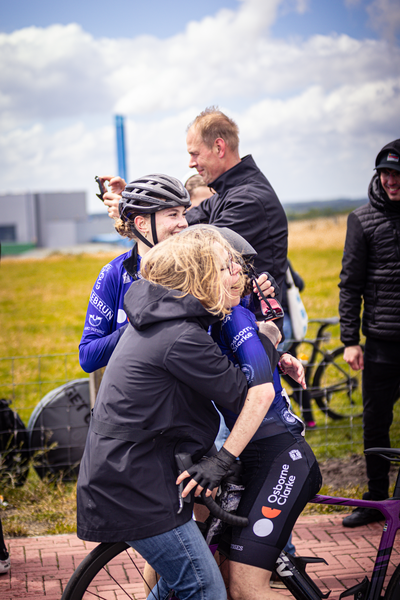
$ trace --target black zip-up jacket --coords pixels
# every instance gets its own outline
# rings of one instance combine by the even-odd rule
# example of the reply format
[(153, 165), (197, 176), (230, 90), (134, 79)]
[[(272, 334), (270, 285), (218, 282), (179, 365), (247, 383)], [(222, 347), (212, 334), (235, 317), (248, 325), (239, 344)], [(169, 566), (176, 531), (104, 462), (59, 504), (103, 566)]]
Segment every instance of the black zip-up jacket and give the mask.
[(369, 186), (369, 203), (356, 209), (348, 216), (347, 232), (340, 276), (340, 300), (339, 304), (341, 339), (346, 346), (359, 345), (359, 340), (361, 303), (363, 298), (364, 304), (362, 320), (362, 331), (365, 336), (383, 341), (398, 341), (400, 337), (400, 202), (390, 200), (381, 185), (379, 175), (375, 174)]
[(287, 267), (287, 246), (288, 228), (286, 214), (272, 186), (257, 166), (251, 155), (247, 155), (236, 165), (221, 175), (210, 185), (217, 193), (189, 211), (186, 216), (189, 224), (202, 223), (209, 223), (217, 226), (230, 228), (245, 238), (255, 249), (258, 253), (254, 260), (255, 267), (259, 273), (267, 271), (274, 277), (281, 290)]
[(175, 483), (178, 474), (174, 453), (187, 451), (198, 461), (211, 447), (219, 428), (219, 417), (210, 399), (235, 412), (240, 412), (247, 393), (246, 376), (223, 354), (206, 331), (216, 319), (191, 295), (182, 298), (180, 293), (139, 279), (126, 293), (124, 307), (130, 322), (114, 351), (105, 372), (96, 401), (80, 468), (77, 493), (78, 519), (78, 537), (88, 540), (113, 542), (139, 539), (163, 533), (185, 523), (191, 518), (193, 502), (185, 503), (179, 515), (178, 488)]

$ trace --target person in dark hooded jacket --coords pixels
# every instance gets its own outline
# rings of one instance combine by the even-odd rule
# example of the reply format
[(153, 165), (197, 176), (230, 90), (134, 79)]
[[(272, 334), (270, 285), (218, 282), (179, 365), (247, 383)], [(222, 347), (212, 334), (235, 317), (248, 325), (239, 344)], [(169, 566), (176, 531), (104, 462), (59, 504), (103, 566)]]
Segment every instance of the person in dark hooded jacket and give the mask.
[[(393, 419), (393, 406), (399, 396), (400, 380), (399, 366), (400, 362), (400, 138), (383, 147), (377, 156), (375, 163), (376, 172), (369, 185), (369, 203), (355, 210), (349, 215), (340, 282), (340, 317), (341, 339), (345, 346), (344, 358), (353, 370), (363, 369), (362, 386), (364, 411), (363, 420), (364, 448), (381, 447), (390, 447), (389, 429)], [(364, 499), (383, 500), (389, 496), (389, 463), (378, 456), (366, 456), (368, 491), (364, 495)], [(343, 526), (354, 527), (384, 519), (383, 515), (376, 510), (359, 507), (343, 520)], [(360, 314), (363, 300), (362, 331), (366, 338), (364, 353), (360, 345)]]
[(204, 465), (201, 481), (208, 494), (216, 487), (257, 430), (274, 396), (273, 385), (269, 399), (244, 403), (247, 395), (246, 376), (224, 356), (207, 332), (209, 325), (226, 315), (239, 300), (243, 287), (243, 277), (236, 253), (218, 232), (186, 231), (160, 243), (147, 253), (142, 262), (142, 279), (129, 289), (124, 304), (129, 323), (110, 359), (99, 390), (80, 467), (77, 492), (78, 537), (93, 541), (128, 541), (159, 573), (168, 588), (176, 590), (181, 599), (225, 600), (226, 592), (220, 573), (204, 540), (192, 519), (193, 498), (184, 503), (179, 496), (176, 481), (178, 475), (175, 453), (188, 451), (196, 462), (211, 449), (218, 429), (219, 418), (211, 400), (241, 415), (221, 450)]

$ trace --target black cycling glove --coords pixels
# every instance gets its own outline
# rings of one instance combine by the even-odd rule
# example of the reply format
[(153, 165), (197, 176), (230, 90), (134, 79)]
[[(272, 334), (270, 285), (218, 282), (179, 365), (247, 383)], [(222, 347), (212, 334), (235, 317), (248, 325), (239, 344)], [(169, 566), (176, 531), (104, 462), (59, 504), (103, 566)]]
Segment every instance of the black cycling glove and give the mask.
[(194, 465), (187, 469), (188, 472), (195, 481), (203, 488), (211, 490), (218, 486), (223, 478), (231, 474), (230, 468), (236, 459), (237, 458), (233, 455), (223, 447), (222, 447), (216, 455), (204, 458)]

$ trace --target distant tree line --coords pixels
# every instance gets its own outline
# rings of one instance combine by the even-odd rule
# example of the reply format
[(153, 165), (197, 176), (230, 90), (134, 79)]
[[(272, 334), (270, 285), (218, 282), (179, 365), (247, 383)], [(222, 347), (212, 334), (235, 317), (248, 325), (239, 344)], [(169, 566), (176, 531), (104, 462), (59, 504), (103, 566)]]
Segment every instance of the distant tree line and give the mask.
[(348, 214), (356, 208), (368, 202), (366, 198), (364, 199), (355, 200), (347, 199), (342, 199), (327, 201), (315, 201), (292, 203), (283, 203), (286, 214), (289, 221), (294, 220), (300, 220), (317, 218), (322, 217), (328, 217)]

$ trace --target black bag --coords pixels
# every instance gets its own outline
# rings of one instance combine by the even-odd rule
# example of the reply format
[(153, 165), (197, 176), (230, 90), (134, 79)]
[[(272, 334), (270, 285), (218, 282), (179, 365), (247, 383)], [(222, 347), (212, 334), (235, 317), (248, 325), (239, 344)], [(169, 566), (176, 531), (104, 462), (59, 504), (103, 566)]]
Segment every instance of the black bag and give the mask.
[(4, 399), (0, 399), (0, 481), (4, 484), (13, 484), (17, 486), (23, 486), (28, 474), (30, 453), (28, 432), (23, 422), (17, 413), (10, 408), (10, 402)]

